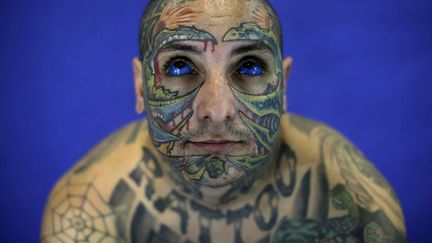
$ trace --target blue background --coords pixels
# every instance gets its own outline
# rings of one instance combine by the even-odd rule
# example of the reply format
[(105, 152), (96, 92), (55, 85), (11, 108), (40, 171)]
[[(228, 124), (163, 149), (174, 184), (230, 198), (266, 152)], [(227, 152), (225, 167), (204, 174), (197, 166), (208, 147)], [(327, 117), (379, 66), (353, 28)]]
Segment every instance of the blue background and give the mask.
[[(138, 54), (137, 35), (139, 18), (147, 1), (108, 1), (104, 0), (76, 1), (65, 0), (13, 1), (1, 0), (0, 5), (0, 93), (1, 114), (0, 129), (0, 242), (37, 242), (43, 207), (53, 183), (90, 148), (106, 135), (128, 122), (138, 118), (134, 111), (134, 95), (130, 59)], [(294, 64), (288, 86), (289, 110), (328, 123), (349, 137), (376, 165), (393, 185), (400, 198), (405, 213), (409, 242), (420, 242), (430, 238), (432, 194), (430, 176), (432, 169), (432, 97), (432, 0), (379, 0), (345, 1), (291, 0), (273, 2), (282, 20), (284, 36), (284, 54), (294, 56)]]

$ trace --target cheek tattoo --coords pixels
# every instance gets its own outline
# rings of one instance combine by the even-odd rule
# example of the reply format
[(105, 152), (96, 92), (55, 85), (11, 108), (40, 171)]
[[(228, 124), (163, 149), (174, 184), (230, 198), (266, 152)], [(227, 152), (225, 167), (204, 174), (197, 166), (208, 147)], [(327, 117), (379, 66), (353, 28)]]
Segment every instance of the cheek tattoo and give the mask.
[(209, 32), (197, 28), (193, 25), (200, 12), (194, 8), (193, 4), (187, 3), (179, 6), (168, 2), (173, 6), (167, 6), (146, 24), (145, 37), (145, 45), (150, 51), (143, 58), (143, 65), (146, 94), (146, 109), (149, 113), (148, 119), (150, 133), (154, 144), (161, 154), (183, 177), (197, 185), (210, 185), (211, 181), (229, 175), (228, 171), (239, 178), (233, 178), (234, 181), (245, 175), (253, 177), (267, 165), (274, 147), (279, 126), (282, 109), (281, 66), (281, 52), (277, 32), (267, 10), (263, 6), (258, 4), (252, 14), (254, 22), (245, 22), (234, 28), (229, 29), (222, 39), (223, 42), (239, 41), (256, 42), (263, 42), (274, 54), (275, 71), (277, 81), (272, 80), (265, 91), (259, 94), (250, 94), (231, 86), (230, 87), (236, 99), (244, 106), (247, 111), (237, 111), (244, 125), (253, 136), (256, 142), (256, 152), (252, 154), (248, 150), (248, 153), (240, 156), (236, 155), (215, 156), (207, 153), (189, 156), (172, 155), (173, 148), (182, 146), (182, 133), (189, 131), (189, 122), (193, 115), (192, 105), (203, 84), (184, 94), (180, 94), (180, 90), (172, 90), (163, 84), (163, 75), (157, 56), (160, 49), (175, 42), (186, 41), (198, 41), (203, 43), (203, 51), (214, 51), (218, 41)]
[(279, 128), (282, 106), (281, 99), (282, 95), (281, 52), (276, 35), (271, 31), (264, 29), (255, 23), (242, 23), (239, 27), (230, 29), (224, 36), (223, 41), (237, 41), (241, 40), (248, 41), (263, 41), (266, 45), (270, 47), (274, 54), (275, 62), (275, 72), (278, 80), (276, 84), (266, 89), (265, 93), (254, 95), (245, 93), (233, 87), (231, 88), (237, 99), (249, 110), (248, 115), (244, 112), (240, 111), (240, 117), (243, 122), (252, 132), (256, 137), (259, 154), (256, 156), (247, 155), (243, 156), (228, 156), (229, 160), (237, 166), (244, 168), (248, 171), (252, 171), (266, 164), (265, 162), (269, 160), (276, 139), (275, 137)]

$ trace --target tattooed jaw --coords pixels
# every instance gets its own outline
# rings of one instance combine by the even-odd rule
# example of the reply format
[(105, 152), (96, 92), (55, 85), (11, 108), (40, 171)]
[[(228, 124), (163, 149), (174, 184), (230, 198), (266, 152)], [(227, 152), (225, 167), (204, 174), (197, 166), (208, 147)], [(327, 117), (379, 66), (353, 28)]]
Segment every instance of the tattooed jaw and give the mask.
[[(258, 13), (253, 13), (252, 20), (262, 22), (239, 22), (233, 26), (225, 21), (223, 25), (214, 27), (199, 25), (193, 21), (202, 14), (190, 4), (186, 6), (169, 7), (161, 13), (160, 19), (155, 18), (148, 25), (150, 30), (157, 32), (146, 41), (152, 46), (143, 58), (143, 65), (146, 95), (146, 109), (148, 113), (149, 128), (154, 144), (163, 156), (184, 179), (195, 184), (216, 187), (235, 184), (247, 179), (255, 178), (267, 167), (277, 140), (280, 120), (282, 95), (281, 74), (281, 54), (278, 36), (272, 22), (261, 8)], [(176, 14), (184, 14), (180, 23), (176, 23)], [(214, 119), (223, 116), (222, 120)], [(225, 34), (220, 30), (225, 28)]]

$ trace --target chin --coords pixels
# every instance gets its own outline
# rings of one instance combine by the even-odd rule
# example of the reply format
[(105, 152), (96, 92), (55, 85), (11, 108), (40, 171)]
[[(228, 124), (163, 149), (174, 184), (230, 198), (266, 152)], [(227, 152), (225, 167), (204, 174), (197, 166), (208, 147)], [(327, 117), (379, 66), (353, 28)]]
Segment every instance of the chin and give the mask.
[(219, 176), (215, 178), (210, 177), (205, 175), (198, 179), (194, 178), (189, 175), (189, 177), (187, 174), (183, 174), (184, 179), (189, 182), (200, 186), (212, 188), (220, 188), (228, 186), (231, 186), (240, 182), (244, 178), (247, 173), (244, 171), (240, 169), (234, 169), (236, 170), (234, 173), (233, 169), (227, 169), (232, 173), (231, 175), (227, 173)]
[(237, 182), (239, 181), (241, 177), (235, 178), (229, 177), (224, 178), (212, 179), (203, 182), (199, 182), (199, 183), (201, 186), (205, 186), (213, 188), (218, 188), (232, 185), (232, 184)]

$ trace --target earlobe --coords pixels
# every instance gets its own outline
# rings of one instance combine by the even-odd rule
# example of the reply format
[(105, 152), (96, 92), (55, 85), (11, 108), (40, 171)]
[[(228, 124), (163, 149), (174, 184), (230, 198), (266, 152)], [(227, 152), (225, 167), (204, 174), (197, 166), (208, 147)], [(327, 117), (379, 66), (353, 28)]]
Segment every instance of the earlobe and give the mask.
[(287, 81), (289, 77), (293, 60), (291, 57), (286, 57), (283, 61), (283, 99), (283, 109), (285, 113), (287, 110), (287, 104), (286, 91), (286, 87)]
[(138, 58), (134, 58), (132, 62), (133, 69), (134, 75), (134, 82), (136, 101), (136, 112), (141, 115), (144, 111), (144, 89), (143, 84), (142, 67), (142, 63)]

